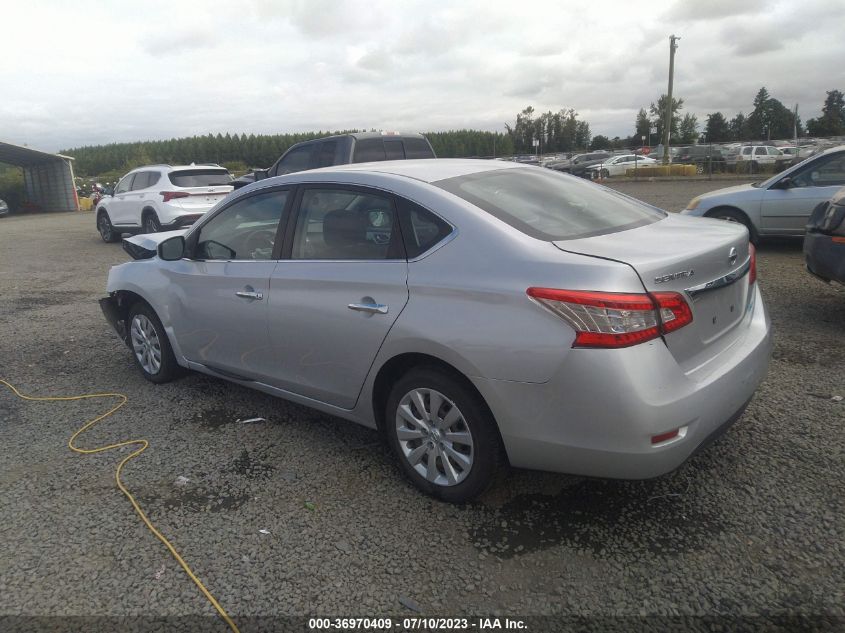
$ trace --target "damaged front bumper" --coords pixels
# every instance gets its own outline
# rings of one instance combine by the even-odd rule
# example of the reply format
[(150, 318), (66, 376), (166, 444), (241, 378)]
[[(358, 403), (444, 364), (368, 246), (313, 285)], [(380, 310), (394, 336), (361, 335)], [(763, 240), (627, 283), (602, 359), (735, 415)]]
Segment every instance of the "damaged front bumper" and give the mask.
[(128, 331), (126, 321), (124, 316), (125, 312), (121, 308), (119, 297), (116, 293), (100, 299), (99, 302), (101, 309), (107, 321), (115, 330), (122, 341), (128, 345)]

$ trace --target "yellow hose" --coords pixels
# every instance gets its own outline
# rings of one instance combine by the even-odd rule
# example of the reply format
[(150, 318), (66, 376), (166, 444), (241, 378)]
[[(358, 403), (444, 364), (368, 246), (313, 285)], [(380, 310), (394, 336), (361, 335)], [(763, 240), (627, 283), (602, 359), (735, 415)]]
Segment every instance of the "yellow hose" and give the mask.
[(168, 539), (154, 526), (133, 496), (121, 480), (121, 472), (125, 464), (142, 453), (150, 445), (146, 439), (134, 439), (90, 449), (76, 447), (74, 443), (77, 437), (96, 424), (112, 415), (127, 403), (129, 399), (122, 393), (102, 393), (71, 396), (28, 396), (21, 393), (11, 384), (0, 378), (0, 383), (6, 386), (18, 397), (27, 401), (71, 401), (102, 398), (117, 398), (119, 402), (106, 412), (88, 421), (84, 425), (74, 432), (68, 441), (68, 446), (72, 451), (82, 454), (93, 454), (128, 446), (138, 446), (135, 450), (120, 461), (115, 472), (115, 480), (118, 487), (128, 499), (145, 525), (167, 548), (171, 554), (216, 610), (234, 633), (239, 633), (238, 627), (224, 609), (204, 585)]

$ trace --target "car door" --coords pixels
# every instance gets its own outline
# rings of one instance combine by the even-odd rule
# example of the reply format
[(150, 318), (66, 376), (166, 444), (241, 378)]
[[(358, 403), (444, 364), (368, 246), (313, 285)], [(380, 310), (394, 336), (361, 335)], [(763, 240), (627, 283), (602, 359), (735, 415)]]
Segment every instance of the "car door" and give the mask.
[(343, 408), (353, 408), (377, 352), (408, 299), (407, 279), (408, 267), (393, 197), (380, 191), (342, 185), (311, 185), (301, 187), (285, 241), (285, 251), (271, 276), (268, 312), (271, 352), (277, 360), (273, 384), (283, 389)]
[(814, 208), (819, 204), (830, 199), (845, 183), (845, 152), (838, 152), (821, 156), (789, 175), (789, 187), (783, 189), (783, 179), (779, 180), (768, 188), (763, 195), (761, 206), (761, 225), (765, 232), (774, 234), (795, 235), (803, 235), (807, 221)]
[(124, 226), (130, 224), (127, 218), (127, 201), (126, 199), (130, 192), (132, 184), (136, 174), (130, 173), (122, 178), (118, 183), (112, 196), (107, 205), (111, 223), (117, 226)]
[(141, 218), (142, 212), (147, 196), (147, 192), (152, 176), (152, 172), (137, 172), (135, 176), (130, 189), (124, 196), (122, 208), (122, 215), (127, 225), (137, 226), (141, 226)]
[(270, 278), (281, 248), (280, 236), (290, 199), (289, 189), (275, 189), (270, 191), (262, 190), (238, 199), (222, 209), (192, 231), (187, 240), (188, 257), (168, 264), (166, 271), (169, 281), (171, 321), (176, 341), (187, 359), (230, 377), (266, 381), (273, 370), (274, 360), (268, 347), (267, 307), (271, 297)]

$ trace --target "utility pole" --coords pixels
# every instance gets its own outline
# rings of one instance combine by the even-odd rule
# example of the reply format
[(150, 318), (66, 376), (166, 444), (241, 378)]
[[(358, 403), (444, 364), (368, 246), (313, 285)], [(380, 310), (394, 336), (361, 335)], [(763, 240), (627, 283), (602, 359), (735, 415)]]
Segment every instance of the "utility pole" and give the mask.
[(668, 88), (666, 108), (663, 133), (663, 144), (664, 148), (663, 159), (663, 164), (668, 165), (670, 156), (670, 134), (673, 111), (673, 86), (674, 62), (675, 52), (677, 47), (676, 41), (682, 39), (671, 34), (670, 39), (670, 58)]

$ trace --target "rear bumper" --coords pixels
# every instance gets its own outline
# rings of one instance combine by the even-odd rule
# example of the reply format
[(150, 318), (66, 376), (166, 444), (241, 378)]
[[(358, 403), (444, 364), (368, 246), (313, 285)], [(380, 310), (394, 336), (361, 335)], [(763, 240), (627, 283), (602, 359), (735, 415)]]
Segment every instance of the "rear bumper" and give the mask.
[(167, 223), (162, 223), (162, 230), (164, 231), (181, 229), (190, 226), (204, 215), (203, 213), (191, 213), (179, 216)]
[(845, 242), (834, 242), (833, 236), (815, 232), (809, 232), (805, 235), (803, 248), (806, 266), (810, 273), (826, 282), (835, 281), (845, 284)]
[[(725, 430), (740, 417), (766, 373), (772, 348), (770, 323), (758, 290), (753, 311), (738, 327), (745, 328), (737, 340), (705, 366), (684, 374), (661, 339), (621, 350), (571, 350), (565, 364), (549, 382), (542, 384), (520, 383), (477, 378), (472, 379), (496, 417), (512, 466), (598, 477), (629, 479), (651, 478), (672, 471)], [(651, 437), (681, 428), (679, 437), (652, 446)]]

